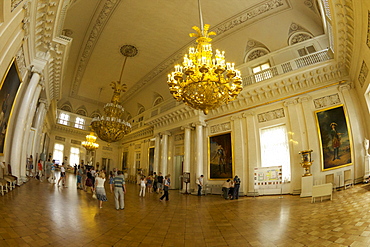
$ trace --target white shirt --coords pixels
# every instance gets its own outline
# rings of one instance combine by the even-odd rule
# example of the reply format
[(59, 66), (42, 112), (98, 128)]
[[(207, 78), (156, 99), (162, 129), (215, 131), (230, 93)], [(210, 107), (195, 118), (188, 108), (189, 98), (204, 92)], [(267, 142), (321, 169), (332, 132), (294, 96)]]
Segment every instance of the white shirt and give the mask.
[(97, 177), (96, 176), (97, 187), (104, 187), (104, 183), (106, 179), (105, 178)]

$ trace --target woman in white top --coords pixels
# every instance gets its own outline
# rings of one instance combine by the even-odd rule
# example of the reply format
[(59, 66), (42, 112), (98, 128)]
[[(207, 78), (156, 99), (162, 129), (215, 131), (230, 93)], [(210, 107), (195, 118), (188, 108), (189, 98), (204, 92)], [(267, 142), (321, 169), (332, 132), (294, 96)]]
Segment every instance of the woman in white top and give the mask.
[(105, 174), (102, 170), (100, 173), (99, 171), (99, 176), (95, 178), (95, 184), (96, 196), (99, 201), (99, 205), (101, 209), (103, 201), (107, 201), (106, 193), (105, 191), (104, 184), (106, 179), (105, 178)]
[(144, 176), (142, 176), (140, 180), (140, 188), (141, 186), (139, 196), (143, 196), (143, 197), (145, 196), (146, 184), (146, 177)]

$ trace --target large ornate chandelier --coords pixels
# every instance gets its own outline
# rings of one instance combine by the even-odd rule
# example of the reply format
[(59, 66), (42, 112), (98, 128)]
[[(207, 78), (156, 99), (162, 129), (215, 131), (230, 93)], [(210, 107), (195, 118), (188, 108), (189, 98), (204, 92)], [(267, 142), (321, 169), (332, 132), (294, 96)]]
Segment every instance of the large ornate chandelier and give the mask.
[(86, 136), (86, 141), (84, 141), (82, 142), (82, 146), (88, 151), (93, 151), (99, 147), (99, 144), (95, 142), (97, 138), (92, 131), (90, 134)]
[(126, 63), (127, 57), (131, 57), (135, 56), (138, 52), (137, 48), (131, 45), (125, 45), (121, 47), (120, 51), (125, 57), (119, 81), (115, 81), (110, 84), (114, 91), (113, 96), (110, 103), (108, 103), (104, 106), (104, 110), (105, 114), (101, 118), (97, 117), (92, 119), (91, 125), (93, 129), (100, 139), (109, 143), (116, 142), (120, 140), (127, 134), (131, 131), (131, 125), (123, 119), (124, 109), (120, 103), (120, 94), (127, 90), (126, 84), (121, 84), (122, 75)]
[(182, 65), (175, 65), (175, 71), (168, 75), (168, 84), (170, 92), (177, 101), (181, 101), (193, 108), (201, 110), (207, 115), (210, 110), (218, 107), (235, 99), (242, 89), (242, 80), (240, 71), (234, 68), (234, 63), (229, 63), (225, 62), (225, 52), (217, 50), (214, 57), (213, 54), (210, 35), (216, 35), (216, 32), (208, 32), (209, 28), (208, 24), (204, 25), (202, 20), (199, 0), (198, 0), (202, 30), (195, 26), (192, 28), (198, 33), (190, 33), (190, 37), (197, 37), (196, 42), (198, 43), (196, 48), (192, 47), (189, 48), (189, 54), (185, 54)]

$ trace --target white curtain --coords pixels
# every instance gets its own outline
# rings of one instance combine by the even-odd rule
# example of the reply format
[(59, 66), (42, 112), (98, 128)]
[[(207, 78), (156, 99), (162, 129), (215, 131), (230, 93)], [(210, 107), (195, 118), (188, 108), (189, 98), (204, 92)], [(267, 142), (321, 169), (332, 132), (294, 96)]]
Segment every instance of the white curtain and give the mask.
[(262, 129), (260, 131), (261, 156), (261, 166), (264, 167), (278, 166), (282, 166), (282, 176), (283, 180), (290, 181), (291, 176), (290, 161), (289, 146), (286, 125), (279, 125), (281, 126), (276, 126), (268, 128)]

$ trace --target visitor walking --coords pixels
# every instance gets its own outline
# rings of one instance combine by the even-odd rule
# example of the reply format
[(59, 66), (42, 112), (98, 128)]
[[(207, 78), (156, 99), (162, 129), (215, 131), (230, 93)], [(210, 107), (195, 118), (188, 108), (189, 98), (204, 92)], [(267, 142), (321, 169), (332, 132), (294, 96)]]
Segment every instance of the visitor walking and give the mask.
[(100, 172), (98, 176), (95, 180), (96, 192), (96, 196), (99, 201), (99, 207), (102, 208), (102, 205), (103, 201), (107, 201), (106, 193), (105, 191), (104, 184), (106, 179), (105, 178), (105, 174), (104, 172)]
[(114, 185), (115, 206), (116, 210), (120, 210), (119, 209), (123, 210), (124, 208), (124, 194), (126, 193), (126, 189), (124, 177), (121, 170), (117, 172), (118, 175), (114, 177), (113, 181)]
[(163, 189), (164, 193), (161, 197), (160, 200), (161, 202), (165, 197), (167, 202), (169, 199), (169, 192), (170, 182), (168, 174), (167, 176), (165, 176), (164, 182), (163, 186), (164, 185)]

